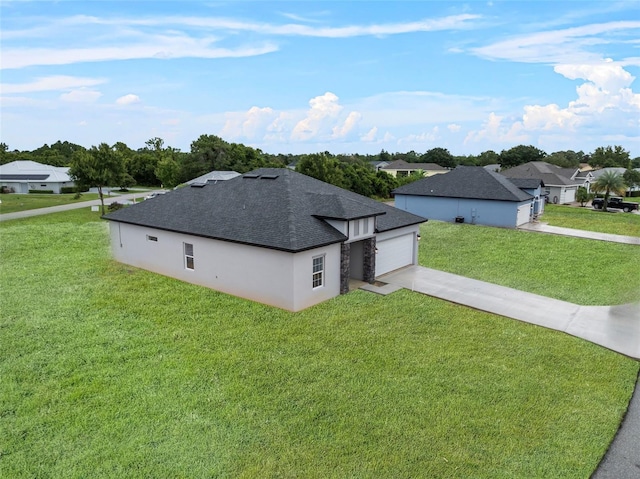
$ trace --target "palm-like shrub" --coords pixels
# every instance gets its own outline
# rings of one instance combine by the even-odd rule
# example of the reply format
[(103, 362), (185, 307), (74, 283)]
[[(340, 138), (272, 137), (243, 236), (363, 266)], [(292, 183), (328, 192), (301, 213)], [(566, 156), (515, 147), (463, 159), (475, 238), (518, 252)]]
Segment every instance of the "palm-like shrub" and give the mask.
[(593, 192), (605, 192), (603, 204), (603, 211), (607, 211), (607, 206), (610, 195), (612, 193), (623, 195), (627, 188), (622, 175), (613, 171), (607, 171), (598, 178), (592, 185)]

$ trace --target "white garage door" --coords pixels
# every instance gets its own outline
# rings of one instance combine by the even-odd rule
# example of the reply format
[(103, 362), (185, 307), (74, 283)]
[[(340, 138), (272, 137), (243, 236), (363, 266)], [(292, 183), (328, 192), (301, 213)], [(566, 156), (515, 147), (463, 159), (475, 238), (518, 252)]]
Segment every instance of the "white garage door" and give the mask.
[(518, 207), (517, 218), (517, 225), (515, 226), (519, 226), (529, 222), (530, 221), (530, 217), (531, 205), (529, 204), (524, 204), (526, 205), (521, 205)]
[(412, 233), (376, 242), (376, 246), (378, 251), (376, 255), (376, 276), (378, 276), (411, 264), (413, 263), (413, 257), (415, 242), (414, 236)]

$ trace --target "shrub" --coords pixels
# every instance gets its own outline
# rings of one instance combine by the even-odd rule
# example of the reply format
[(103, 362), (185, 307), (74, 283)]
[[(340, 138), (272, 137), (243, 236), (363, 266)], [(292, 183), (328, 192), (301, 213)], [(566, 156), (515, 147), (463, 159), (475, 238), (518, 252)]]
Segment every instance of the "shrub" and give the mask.
[(29, 190), (29, 193), (32, 194), (52, 194), (55, 192), (52, 190)]
[(61, 193), (66, 194), (81, 192), (85, 192), (89, 191), (89, 188), (87, 187), (82, 188), (77, 186), (63, 186), (65, 187), (61, 187)]
[(111, 211), (115, 211), (120, 209), (123, 208), (124, 204), (123, 206), (121, 203), (116, 202), (112, 202), (112, 203), (108, 205), (108, 209), (111, 213)]
[(7, 186), (4, 186), (0, 187), (0, 194), (6, 194), (15, 193), (15, 188), (13, 187)]

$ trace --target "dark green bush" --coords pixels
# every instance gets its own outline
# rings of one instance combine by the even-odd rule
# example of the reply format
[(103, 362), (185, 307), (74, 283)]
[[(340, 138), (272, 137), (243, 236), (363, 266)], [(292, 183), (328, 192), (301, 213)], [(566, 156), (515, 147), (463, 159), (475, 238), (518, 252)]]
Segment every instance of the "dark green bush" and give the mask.
[(112, 203), (108, 205), (108, 210), (111, 211), (109, 212), (118, 210), (124, 207), (124, 205), (120, 203), (116, 202), (112, 202)]
[(85, 187), (86, 188), (81, 188), (77, 186), (63, 186), (65, 187), (61, 187), (61, 193), (66, 194), (81, 192), (85, 192), (89, 191), (89, 188)]
[(52, 190), (29, 190), (29, 193), (32, 194), (52, 194), (55, 192)]

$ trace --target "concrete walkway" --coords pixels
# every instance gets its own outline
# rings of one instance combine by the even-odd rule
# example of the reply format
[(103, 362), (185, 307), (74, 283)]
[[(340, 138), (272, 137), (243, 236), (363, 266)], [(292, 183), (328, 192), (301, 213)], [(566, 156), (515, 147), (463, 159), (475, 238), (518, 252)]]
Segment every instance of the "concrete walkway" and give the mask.
[[(640, 303), (615, 306), (582, 306), (452, 274), (418, 266), (412, 266), (379, 277), (380, 281), (477, 309), (564, 332), (621, 353), (640, 360)], [(615, 437), (593, 475), (592, 479), (640, 479), (640, 381), (637, 381), (633, 395), (624, 418)]]
[[(94, 200), (74, 203), (50, 207), (34, 209), (10, 213), (0, 214), (0, 221), (4, 221), (35, 216), (77, 209), (94, 206), (100, 206), (102, 202), (98, 199)], [(140, 191), (140, 192), (118, 195), (112, 192), (112, 196), (104, 198), (105, 206), (115, 202), (119, 202), (124, 203), (131, 200), (143, 198), (151, 192), (149, 191)]]
[(517, 228), (526, 231), (542, 232), (543, 233), (577, 237), (596, 240), (628, 244), (640, 245), (640, 237), (627, 236), (623, 235), (601, 233), (553, 226), (543, 223), (536, 222), (534, 223), (528, 223)]

